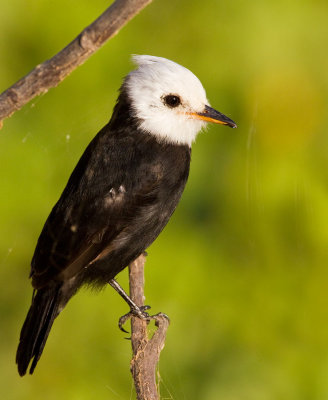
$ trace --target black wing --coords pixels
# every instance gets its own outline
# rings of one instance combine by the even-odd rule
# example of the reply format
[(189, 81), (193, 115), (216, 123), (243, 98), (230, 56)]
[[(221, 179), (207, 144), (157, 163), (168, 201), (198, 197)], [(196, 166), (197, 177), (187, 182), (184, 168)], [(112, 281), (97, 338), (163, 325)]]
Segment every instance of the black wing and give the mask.
[[(33, 258), (31, 274), (34, 288), (43, 287), (53, 280), (66, 280), (83, 270), (84, 280), (105, 281), (112, 278), (122, 269), (150, 245), (166, 224), (177, 204), (187, 179), (189, 168), (189, 149), (181, 147), (177, 154), (163, 145), (159, 144), (150, 136), (135, 131), (133, 135), (117, 131), (111, 132), (109, 124), (99, 133), (87, 148), (73, 172), (62, 195), (50, 214), (40, 235)], [(181, 172), (175, 170), (181, 163)]]

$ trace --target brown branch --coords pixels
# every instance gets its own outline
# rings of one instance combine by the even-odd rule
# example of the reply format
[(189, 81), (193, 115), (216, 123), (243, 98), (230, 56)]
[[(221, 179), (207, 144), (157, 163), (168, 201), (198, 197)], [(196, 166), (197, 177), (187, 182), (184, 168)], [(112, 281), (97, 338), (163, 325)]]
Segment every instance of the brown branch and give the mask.
[(140, 11), (153, 0), (116, 0), (103, 14), (90, 25), (83, 30), (74, 40), (52, 58), (36, 66), (32, 71), (9, 88), (0, 95), (0, 127), (1, 129), (3, 119), (11, 115), (36, 96), (46, 92), (51, 88), (57, 86), (64, 78), (85, 61), (109, 39), (115, 35), (118, 31)]
[[(147, 326), (147, 322), (132, 316), (131, 324), (132, 332), (131, 339), (132, 343), (133, 357), (131, 363), (131, 371), (134, 381), (138, 400), (159, 400), (159, 391), (156, 382), (156, 367), (159, 360), (161, 350), (164, 348), (166, 333), (169, 323), (168, 317), (160, 313), (153, 317), (158, 328), (151, 338), (148, 337)], [(144, 273), (145, 255), (140, 255), (129, 267), (130, 297), (138, 306), (144, 306)]]

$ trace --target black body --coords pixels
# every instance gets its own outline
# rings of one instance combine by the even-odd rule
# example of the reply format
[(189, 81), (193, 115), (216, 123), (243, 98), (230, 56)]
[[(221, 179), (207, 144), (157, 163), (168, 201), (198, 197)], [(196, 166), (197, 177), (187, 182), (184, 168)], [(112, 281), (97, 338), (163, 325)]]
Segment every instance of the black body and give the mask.
[(101, 130), (88, 146), (74, 170), (59, 200), (51, 212), (40, 235), (32, 261), (31, 276), (35, 291), (30, 309), (22, 329), (16, 359), (20, 375), (24, 375), (32, 358), (30, 373), (32, 373), (40, 357), (53, 322), (57, 315), (80, 286), (85, 283), (104, 285), (144, 251), (156, 238), (167, 223), (178, 203), (188, 177), (190, 161), (190, 148), (186, 145), (176, 145), (162, 142), (152, 135), (142, 131), (138, 128), (140, 121), (133, 115), (129, 101), (123, 89), (110, 122)]

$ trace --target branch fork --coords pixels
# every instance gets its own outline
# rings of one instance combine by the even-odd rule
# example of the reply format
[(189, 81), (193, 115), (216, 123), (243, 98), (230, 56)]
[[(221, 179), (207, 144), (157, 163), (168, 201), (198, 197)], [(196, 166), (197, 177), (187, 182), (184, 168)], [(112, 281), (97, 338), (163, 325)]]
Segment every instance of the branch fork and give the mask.
[[(131, 371), (134, 381), (138, 400), (159, 400), (159, 390), (156, 381), (156, 369), (162, 349), (164, 348), (166, 334), (169, 324), (169, 319), (165, 314), (160, 313), (151, 317), (155, 322), (157, 329), (150, 339), (147, 327), (149, 321), (134, 317), (131, 318), (131, 337), (133, 356), (130, 366)], [(144, 306), (144, 273), (145, 255), (141, 254), (129, 267), (130, 297), (139, 307)]]

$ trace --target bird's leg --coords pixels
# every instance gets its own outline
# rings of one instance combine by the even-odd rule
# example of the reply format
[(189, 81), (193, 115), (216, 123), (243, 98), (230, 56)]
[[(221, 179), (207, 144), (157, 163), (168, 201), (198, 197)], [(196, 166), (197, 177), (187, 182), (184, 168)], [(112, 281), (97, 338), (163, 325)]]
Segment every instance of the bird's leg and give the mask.
[(129, 306), (130, 308), (130, 312), (120, 317), (118, 325), (119, 325), (119, 329), (126, 333), (128, 333), (123, 327), (123, 326), (127, 320), (128, 320), (133, 316), (135, 316), (143, 320), (149, 321), (151, 318), (147, 312), (145, 311), (150, 309), (150, 306), (147, 305), (139, 307), (128, 295), (115, 279), (112, 279), (108, 282), (126, 302)]

